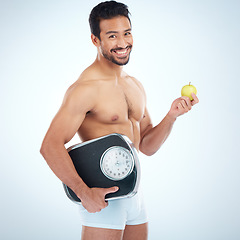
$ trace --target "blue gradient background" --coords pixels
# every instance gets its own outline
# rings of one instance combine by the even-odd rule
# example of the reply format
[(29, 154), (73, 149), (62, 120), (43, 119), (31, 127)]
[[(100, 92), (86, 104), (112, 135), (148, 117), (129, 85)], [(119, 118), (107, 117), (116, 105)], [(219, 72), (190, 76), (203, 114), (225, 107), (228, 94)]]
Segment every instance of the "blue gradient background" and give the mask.
[[(132, 0), (123, 2), (128, 5), (132, 15), (134, 46), (130, 62), (126, 67), (126, 71), (140, 80), (144, 86), (148, 97), (148, 107), (155, 125), (165, 116), (173, 100), (179, 96), (181, 87), (190, 81), (197, 87), (200, 103), (189, 113), (179, 118), (175, 124), (171, 135), (160, 151), (150, 158), (141, 154), (142, 174), (142, 185), (149, 214), (149, 240), (240, 240), (239, 224), (240, 220), (239, 193), (240, 186), (239, 139), (239, 105), (238, 100), (240, 67), (240, 33), (239, 29), (240, 15), (240, 2), (232, 0), (211, 0), (193, 1), (187, 0), (153, 1)], [(61, 183), (51, 171), (39, 153), (40, 145), (50, 123), (60, 105), (67, 87), (77, 79), (79, 75), (96, 57), (96, 49), (91, 43), (88, 22), (89, 11), (100, 1), (65, 1), (61, 0), (43, 1), (0, 1), (0, 22), (1, 36), (0, 40), (1, 124), (1, 154), (0, 179), (1, 183), (0, 226), (0, 238), (5, 240), (22, 239), (27, 240), (80, 239), (81, 230), (77, 206), (69, 201), (65, 195)], [(68, 145), (78, 142), (76, 136)]]

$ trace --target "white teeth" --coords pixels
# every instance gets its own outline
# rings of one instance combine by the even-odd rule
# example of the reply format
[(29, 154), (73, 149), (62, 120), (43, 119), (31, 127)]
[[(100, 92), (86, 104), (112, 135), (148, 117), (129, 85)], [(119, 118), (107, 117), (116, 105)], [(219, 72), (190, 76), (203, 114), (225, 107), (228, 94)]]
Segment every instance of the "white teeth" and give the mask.
[(126, 50), (122, 52), (118, 51), (115, 51), (119, 54), (124, 54), (128, 51)]

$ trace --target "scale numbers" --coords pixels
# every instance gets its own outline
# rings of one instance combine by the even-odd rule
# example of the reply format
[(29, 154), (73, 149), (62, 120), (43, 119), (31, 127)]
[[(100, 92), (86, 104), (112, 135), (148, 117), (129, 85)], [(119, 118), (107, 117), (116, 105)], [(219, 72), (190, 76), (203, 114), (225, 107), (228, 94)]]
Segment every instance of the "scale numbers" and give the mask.
[(105, 151), (101, 158), (100, 165), (101, 169), (105, 176), (112, 180), (121, 180), (125, 178), (132, 172), (134, 165), (134, 160), (131, 153), (126, 149), (122, 147), (118, 146), (117, 146), (109, 148)]

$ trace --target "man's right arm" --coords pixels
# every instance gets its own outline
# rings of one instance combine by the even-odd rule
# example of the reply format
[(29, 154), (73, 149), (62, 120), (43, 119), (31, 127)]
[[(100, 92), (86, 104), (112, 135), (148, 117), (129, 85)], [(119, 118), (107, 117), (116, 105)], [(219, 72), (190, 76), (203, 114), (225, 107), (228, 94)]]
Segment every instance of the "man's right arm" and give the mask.
[(40, 151), (51, 169), (59, 179), (74, 191), (76, 195), (80, 198), (84, 207), (90, 212), (96, 212), (107, 206), (107, 204), (104, 199), (106, 194), (115, 190), (113, 189), (89, 189), (77, 173), (70, 157), (64, 145), (71, 140), (81, 125), (87, 112), (92, 110), (96, 102), (96, 95), (94, 92), (92, 87), (82, 84), (82, 86), (72, 87), (68, 90), (63, 101), (62, 105), (53, 120), (47, 132), (42, 144)]

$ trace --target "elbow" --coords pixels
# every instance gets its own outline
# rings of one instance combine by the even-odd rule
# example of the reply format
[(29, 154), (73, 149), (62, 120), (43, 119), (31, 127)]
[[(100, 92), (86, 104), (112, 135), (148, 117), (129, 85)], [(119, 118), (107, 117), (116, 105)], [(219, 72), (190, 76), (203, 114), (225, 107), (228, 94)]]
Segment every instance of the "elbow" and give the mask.
[(51, 138), (45, 137), (45, 139), (44, 139), (40, 148), (40, 153), (44, 158), (45, 160), (48, 156), (52, 155), (53, 150), (58, 149), (60, 145), (64, 147), (64, 143), (61, 142), (63, 141), (59, 141), (55, 139)]
[(155, 154), (157, 152), (155, 151), (156, 152), (150, 151), (146, 151), (140, 150), (142, 153), (148, 156), (151, 156)]
[(150, 148), (144, 147), (140, 145), (139, 150), (144, 154), (148, 156), (150, 156), (154, 155), (157, 151), (158, 150), (154, 151), (154, 150)]
[(147, 142), (142, 140), (139, 146), (139, 150), (144, 154), (148, 156), (152, 156), (153, 155), (160, 149), (161, 145), (162, 144), (157, 144), (151, 141), (147, 141)]
[(40, 148), (40, 154), (44, 157), (46, 154), (46, 150), (47, 152), (46, 148), (46, 144), (43, 142)]
[(50, 144), (51, 146), (50, 142), (45, 139), (44, 139), (40, 148), (40, 154), (45, 158), (48, 154), (51, 147)]

